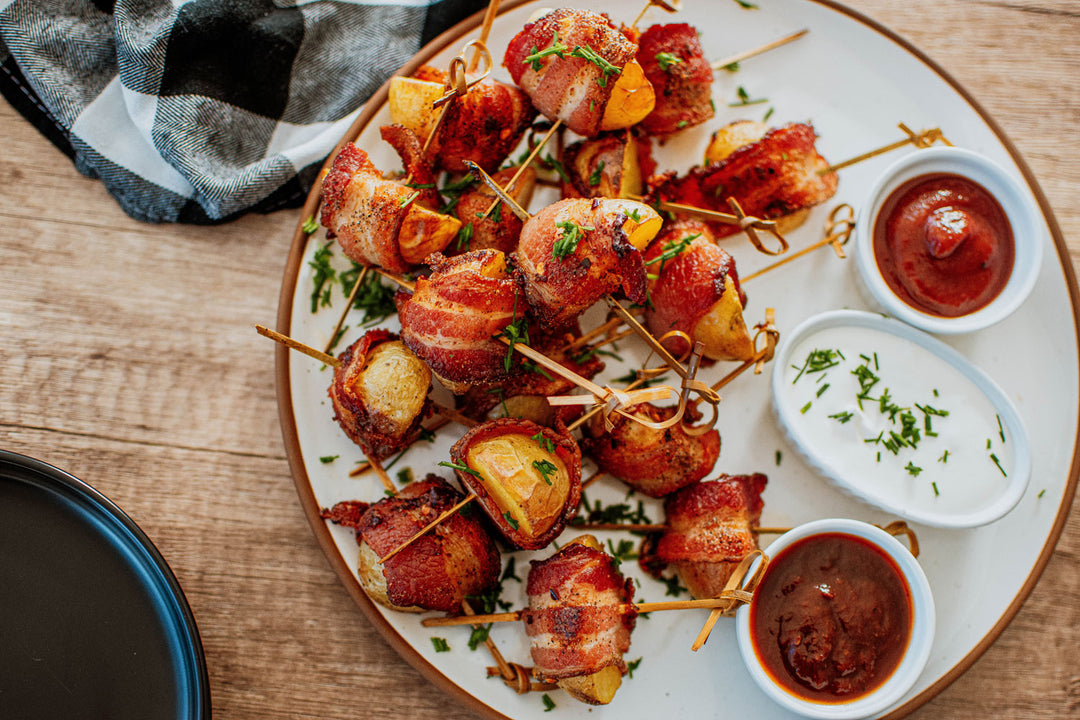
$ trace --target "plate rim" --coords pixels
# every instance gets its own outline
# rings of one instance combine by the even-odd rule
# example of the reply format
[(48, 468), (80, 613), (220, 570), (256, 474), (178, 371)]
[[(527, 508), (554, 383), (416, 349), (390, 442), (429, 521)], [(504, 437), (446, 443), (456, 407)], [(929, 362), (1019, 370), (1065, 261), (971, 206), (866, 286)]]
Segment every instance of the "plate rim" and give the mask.
[[(60, 494), (69, 501), (73, 500), (90, 506), (92, 510), (107, 517), (113, 525), (112, 531), (119, 535), (127, 533), (127, 545), (139, 548), (164, 585), (160, 590), (167, 590), (170, 608), (178, 615), (177, 631), (184, 636), (185, 654), (191, 663), (193, 688), (198, 694), (191, 704), (192, 717), (208, 720), (212, 717), (212, 696), (205, 651), (192, 608), (176, 576), (160, 551), (142, 528), (118, 505), (107, 496), (84, 480), (43, 460), (0, 448), (0, 475), (5, 480), (33, 485), (48, 492)], [(126, 560), (125, 565), (132, 566), (132, 562)]]
[[(393, 649), (430, 682), (469, 709), (485, 717), (500, 720), (512, 719), (463, 689), (431, 664), (384, 618), (356, 580), (352, 570), (339, 553), (324, 519), (304, 464), (291, 402), (290, 349), (278, 343), (275, 348), (275, 374), (279, 417), (287, 459), (300, 502), (324, 555), (357, 605)], [(866, 26), (901, 48), (941, 78), (972, 108), (1006, 150), (1035, 198), (1047, 227), (1067, 285), (1077, 352), (1080, 358), (1080, 291), (1060, 226), (1039, 183), (1013, 141), (974, 97), (952, 75), (913, 44), (875, 19), (833, 0), (802, 0), (840, 13)], [(995, 624), (972, 649), (934, 683), (880, 719), (898, 720), (917, 710), (949, 686), (975, 663), (1013, 620), (1042, 575), (1058, 543), (1070, 511), (1080, 477), (1080, 409), (1068, 477), (1058, 509), (1045, 542), (1022, 585)], [(328, 170), (341, 147), (359, 135), (387, 101), (391, 77), (408, 74), (483, 23), (483, 9), (446, 30), (424, 46), (386, 80), (364, 104), (360, 113), (329, 154), (318, 177)], [(289, 335), (296, 286), (309, 235), (302, 230), (306, 218), (316, 216), (322, 189), (316, 182), (309, 193), (296, 224), (287, 259), (278, 301), (277, 331)], [(507, 0), (500, 5), (497, 16), (539, 0)], [(1075, 371), (1080, 379), (1080, 361)]]

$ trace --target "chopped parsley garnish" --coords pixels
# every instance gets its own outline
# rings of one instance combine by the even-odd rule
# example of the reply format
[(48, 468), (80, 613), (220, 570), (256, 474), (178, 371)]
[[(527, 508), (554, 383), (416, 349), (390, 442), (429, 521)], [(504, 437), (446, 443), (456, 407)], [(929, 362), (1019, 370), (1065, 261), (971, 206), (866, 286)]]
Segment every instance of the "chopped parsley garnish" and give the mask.
[(461, 196), (478, 182), (472, 175), (466, 174), (459, 180), (449, 183), (439, 190), (441, 195), (447, 198), (447, 202), (440, 208), (439, 212), (445, 214), (449, 214), (453, 212), (460, 200)]
[(410, 467), (405, 467), (396, 473), (397, 482), (402, 485), (406, 485), (411, 484), (414, 480), (413, 472)]
[(603, 172), (605, 165), (605, 161), (601, 160), (590, 175), (588, 181), (590, 186), (594, 187), (599, 185), (601, 181)]
[(582, 492), (581, 507), (585, 512), (578, 515), (570, 523), (579, 525), (589, 523), (618, 524), (622, 523), (631, 524), (652, 524), (652, 520), (646, 515), (643, 502), (639, 500), (634, 508), (626, 503), (619, 503), (606, 506), (598, 499), (591, 507), (587, 496)]
[(549, 453), (554, 454), (555, 452), (555, 447), (554, 442), (543, 434), (543, 431), (539, 431), (530, 438), (537, 442), (540, 447)]
[(671, 67), (683, 62), (682, 58), (670, 52), (661, 52), (654, 55), (662, 71), (669, 72)]
[(544, 481), (550, 487), (552, 483), (549, 476), (557, 472), (558, 468), (555, 464), (547, 460), (533, 460), (532, 465), (541, 475)]
[(631, 661), (627, 663), (628, 678), (632, 679), (634, 671), (639, 667), (641, 663), (643, 658), (638, 658), (637, 660)]
[(326, 456), (321, 456), (319, 459), (322, 464), (328, 464), (333, 462), (341, 456), (338, 455), (330, 455)]
[(310, 235), (317, 231), (319, 226), (314, 216), (309, 216), (302, 225), (302, 230), (305, 234)]
[(765, 103), (768, 102), (768, 98), (752, 98), (743, 86), (739, 86), (736, 92), (738, 100), (732, 103), (728, 103), (728, 107), (741, 107)]
[(635, 545), (633, 541), (626, 539), (620, 539), (616, 546), (610, 538), (607, 541), (608, 548), (617, 569), (623, 561), (632, 560), (636, 560), (639, 556), (635, 551)]
[(552, 710), (556, 707), (555, 703), (547, 693), (544, 693), (541, 697), (545, 709), (544, 712), (548, 712)]
[(313, 289), (311, 295), (311, 312), (315, 314), (320, 306), (326, 307), (331, 304), (331, 291), (334, 283), (337, 278), (337, 273), (330, 263), (333, 254), (330, 248), (334, 242), (330, 241), (314, 251), (312, 259), (308, 264), (313, 269)]
[(662, 272), (667, 261), (673, 259), (686, 250), (695, 239), (701, 236), (700, 232), (685, 236), (678, 240), (674, 240), (670, 241), (663, 246), (661, 254), (649, 260), (645, 264), (648, 266), (660, 261), (659, 272)]
[(835, 366), (839, 365), (839, 360), (836, 358), (844, 359), (838, 350), (828, 349), (814, 349), (808, 355), (801, 368), (797, 366), (792, 366), (793, 369), (798, 369), (799, 371), (792, 384), (797, 383), (804, 373), (814, 373), (821, 372)]
[(599, 67), (602, 72), (601, 76), (597, 78), (597, 84), (604, 89), (607, 85), (608, 77), (612, 75), (617, 75), (621, 73), (621, 69), (614, 65), (598, 54), (592, 48), (585, 46), (577, 46), (570, 54), (571, 56), (583, 59)]
[(459, 250), (469, 251), (474, 231), (473, 223), (469, 222), (461, 227), (457, 233), (455, 249), (461, 251)]
[(479, 645), (485, 643), (489, 636), (491, 626), (491, 622), (487, 624), (473, 627), (468, 642), (468, 646), (471, 651), (475, 651)]
[(682, 586), (677, 575), (673, 575), (672, 577), (663, 579), (662, 581), (666, 586), (665, 596), (678, 597), (685, 592), (689, 592), (687, 588)]
[(543, 59), (555, 55), (564, 59), (568, 47), (560, 41), (558, 32), (556, 30), (553, 35), (553, 40), (551, 45), (541, 51), (536, 45), (532, 46), (530, 54), (524, 58), (523, 63), (530, 65), (532, 70), (539, 71), (544, 67)]
[(494, 337), (504, 337), (508, 342), (508, 350), (504, 360), (504, 368), (506, 372), (510, 371), (515, 344), (520, 343), (528, 346), (530, 342), (528, 331), (528, 321), (526, 317), (516, 318), (517, 296), (515, 292), (514, 306), (512, 315), (515, 319), (510, 323), (498, 334)]
[(572, 182), (569, 175), (561, 162), (555, 158), (548, 152), (546, 155), (540, 158), (543, 164), (548, 168), (555, 171), (563, 182), (568, 183)]
[[(364, 314), (361, 320), (361, 325), (367, 325), (379, 322), (396, 313), (396, 306), (394, 302), (395, 288), (389, 285), (383, 284), (379, 276), (372, 272), (367, 275), (357, 292), (353, 304), (354, 309), (363, 310)], [(341, 274), (343, 289), (346, 293), (350, 292), (362, 267), (357, 264), (351, 269)]]
[(555, 224), (562, 232), (560, 238), (554, 242), (552, 253), (554, 259), (561, 259), (573, 254), (580, 241), (584, 238), (586, 231), (592, 231), (596, 229), (591, 226), (582, 226), (571, 220), (566, 220)]
[(467, 473), (477, 477), (481, 477), (480, 473), (470, 468), (463, 463), (456, 463), (452, 461), (442, 461), (437, 464)]
[(432, 635), (431, 640), (435, 650), (438, 653), (451, 651), (448, 642), (444, 638), (433, 636)]
[(750, 2), (746, 0), (734, 0), (738, 5), (744, 9), (751, 10), (755, 10), (759, 9), (759, 6)]
[(923, 470), (923, 468), (914, 465), (910, 460), (909, 462), (904, 468), (908, 473), (914, 477), (917, 477)]

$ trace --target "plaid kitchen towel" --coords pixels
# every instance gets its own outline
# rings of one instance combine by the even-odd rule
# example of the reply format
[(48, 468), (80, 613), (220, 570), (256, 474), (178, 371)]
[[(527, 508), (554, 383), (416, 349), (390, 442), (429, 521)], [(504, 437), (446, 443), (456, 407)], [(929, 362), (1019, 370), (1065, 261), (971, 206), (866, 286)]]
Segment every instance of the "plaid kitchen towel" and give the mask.
[(142, 221), (208, 223), (226, 221), (252, 210), (263, 212), (301, 205), (322, 163), (359, 112), (360, 105), (426, 42), (454, 23), (487, 6), (484, 0), (0, 0), (0, 93), (73, 161), (81, 173), (101, 180), (127, 213)]

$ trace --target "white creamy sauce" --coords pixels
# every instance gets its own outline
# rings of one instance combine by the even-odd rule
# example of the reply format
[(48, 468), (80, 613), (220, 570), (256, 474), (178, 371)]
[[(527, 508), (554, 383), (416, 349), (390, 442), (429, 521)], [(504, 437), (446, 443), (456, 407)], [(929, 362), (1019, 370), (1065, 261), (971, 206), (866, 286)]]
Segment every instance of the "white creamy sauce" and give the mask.
[[(786, 410), (794, 431), (839, 478), (899, 510), (967, 513), (987, 506), (1004, 491), (1014, 463), (1010, 434), (989, 399), (970, 379), (930, 351), (890, 333), (862, 327), (827, 327), (803, 340), (791, 352), (780, 402)], [(813, 350), (839, 350), (835, 365), (814, 373), (808, 366), (800, 377), (799, 372)], [(881, 410), (880, 398), (887, 388), (891, 406), (898, 406), (893, 419)], [(908, 423), (919, 435), (909, 432), (905, 444), (898, 443), (892, 435), (904, 436), (903, 416), (909, 413)], [(861, 406), (857, 396), (874, 375), (879, 379), (867, 390)], [(926, 411), (930, 411), (930, 429), (936, 436), (926, 434)], [(933, 410), (947, 411), (948, 416), (933, 415)], [(863, 382), (853, 371), (863, 374)]]

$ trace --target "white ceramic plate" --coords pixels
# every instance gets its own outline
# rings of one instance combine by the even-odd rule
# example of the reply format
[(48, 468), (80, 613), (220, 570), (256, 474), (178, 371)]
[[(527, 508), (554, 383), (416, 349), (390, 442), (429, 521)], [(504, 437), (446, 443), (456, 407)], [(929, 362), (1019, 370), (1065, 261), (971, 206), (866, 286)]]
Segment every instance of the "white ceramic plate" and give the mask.
[[(594, 709), (553, 691), (557, 709), (547, 714), (538, 694), (517, 695), (484, 675), (491, 660), (483, 648), (469, 652), (466, 628), (434, 631), (421, 627), (417, 616), (389, 612), (371, 603), (359, 588), (354, 569), (357, 550), (351, 532), (319, 521), (318, 509), (346, 499), (378, 500), (383, 491), (376, 477), (348, 478), (348, 470), (363, 456), (334, 423), (327, 395), (330, 373), (308, 358), (278, 349), (279, 403), (286, 446), (301, 502), (328, 557), (359, 606), (401, 655), (454, 697), (486, 717), (542, 718), (655, 717), (786, 717), (785, 712), (757, 690), (739, 659), (732, 622), (721, 620), (706, 647), (696, 654), (688, 649), (706, 617), (704, 612), (670, 612), (639, 621), (627, 659), (644, 658), (609, 706)], [(1072, 498), (1076, 479), (1070, 470), (1077, 431), (1078, 366), (1074, 282), (1062, 263), (1063, 245), (1049, 211), (1040, 231), (1048, 252), (1034, 293), (1018, 312), (992, 329), (947, 341), (996, 380), (1016, 406), (1033, 440), (1032, 486), (1014, 510), (997, 523), (962, 531), (917, 527), (923, 551), (920, 559), (936, 595), (938, 632), (926, 671), (899, 706), (901, 715), (920, 705), (963, 671), (1012, 618), (1045, 563), (1060, 532), (1059, 514)], [(953, 143), (987, 155), (1021, 177), (1020, 160), (971, 101), (924, 58), (883, 29), (835, 5), (805, 0), (774, 0), (751, 12), (732, 2), (687, 0), (679, 16), (669, 19), (653, 8), (642, 25), (679, 20), (699, 27), (708, 53), (715, 60), (807, 27), (811, 32), (796, 43), (746, 62), (736, 74), (718, 73), (714, 91), (718, 114), (712, 122), (672, 138), (656, 153), (660, 168), (685, 169), (699, 160), (712, 129), (737, 118), (761, 119), (772, 106), (771, 124), (811, 120), (819, 133), (818, 150), (834, 163), (898, 139), (898, 121), (917, 129), (940, 126)], [(724, 441), (716, 473), (768, 473), (763, 524), (792, 526), (823, 517), (849, 517), (877, 523), (894, 519), (830, 487), (786, 445), (769, 409), (768, 375), (745, 376), (725, 389), (718, 427)], [(749, 322), (761, 321), (766, 307), (774, 307), (781, 337), (810, 315), (829, 309), (865, 307), (856, 288), (854, 261), (840, 261), (827, 250), (746, 284)], [(321, 232), (309, 240), (297, 229), (282, 288), (278, 329), (315, 346), (323, 346), (344, 300), (315, 314), (310, 313), (311, 274), (306, 262), (323, 242)], [(789, 237), (795, 250), (818, 239), (829, 209), (841, 201), (857, 205), (877, 174), (906, 149), (842, 170), (838, 194)], [(391, 150), (378, 138), (378, 126), (388, 122), (383, 88), (344, 141), (356, 136), (380, 168), (399, 167)], [(395, 467), (451, 475), (438, 465), (460, 433), (447, 427), (433, 444), (417, 444)], [(476, 32), (479, 16), (437, 39), (416, 58), (443, 67)], [(506, 4), (494, 25), (489, 44), (498, 59), (509, 39), (541, 3)], [(509, 660), (530, 664), (524, 632), (517, 623), (495, 626), (491, 635)], [(771, 262), (738, 237), (724, 241), (744, 276)], [(630, 22), (640, 6), (614, 0), (586, 0), (580, 5), (605, 11), (618, 21)], [(608, 478), (587, 491), (590, 501), (617, 502), (627, 494), (624, 486)], [(664, 588), (626, 562), (622, 567), (641, 582), (640, 599), (663, 600)], [(765, 104), (729, 109), (741, 85), (752, 96), (769, 98)], [(526, 603), (522, 585), (509, 581), (502, 597), (518, 608)], [(623, 342), (626, 364), (639, 364), (644, 355)], [(430, 637), (444, 636), (453, 650), (436, 654)], [(651, 519), (661, 522), (660, 502), (645, 500)], [(530, 553), (516, 553), (518, 574), (524, 578)], [(701, 374), (715, 380), (730, 369), (720, 364)], [(602, 378), (623, 375), (627, 369), (611, 362)], [(303, 217), (315, 211), (317, 192), (310, 197)], [(588, 328), (603, 312), (594, 312), (583, 320)], [(359, 336), (352, 326), (340, 347)], [(539, 193), (534, 208), (554, 199)], [(339, 459), (324, 465), (319, 457), (335, 455)]]

